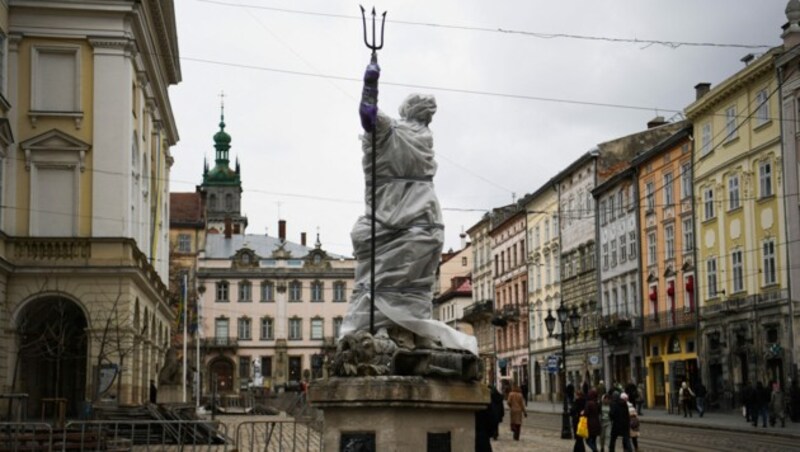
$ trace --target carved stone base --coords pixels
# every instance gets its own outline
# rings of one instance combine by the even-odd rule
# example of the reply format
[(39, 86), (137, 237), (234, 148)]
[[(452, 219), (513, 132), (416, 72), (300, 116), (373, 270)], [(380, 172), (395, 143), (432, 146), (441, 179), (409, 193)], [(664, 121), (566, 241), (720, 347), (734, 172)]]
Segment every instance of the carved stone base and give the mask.
[(323, 434), (324, 450), (334, 452), (345, 452), (360, 450), (395, 451), (416, 451), (435, 450), (462, 451), (474, 449), (474, 412), (484, 408), (489, 402), (488, 388), (481, 383), (416, 377), (381, 376), (377, 377), (352, 377), (313, 381), (308, 388), (308, 397), (313, 407), (323, 409), (325, 430)]
[(183, 389), (182, 385), (165, 384), (161, 384), (158, 389), (157, 396), (157, 403), (178, 403), (183, 402)]

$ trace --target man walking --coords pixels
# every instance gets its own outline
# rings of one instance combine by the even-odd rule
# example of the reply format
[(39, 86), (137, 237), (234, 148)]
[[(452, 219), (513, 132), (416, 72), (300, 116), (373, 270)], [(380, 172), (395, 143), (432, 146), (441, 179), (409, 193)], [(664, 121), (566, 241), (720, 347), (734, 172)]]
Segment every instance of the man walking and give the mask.
[(705, 386), (700, 382), (697, 387), (695, 391), (696, 401), (696, 406), (700, 417), (704, 417), (705, 407), (705, 398), (707, 394), (707, 390)]

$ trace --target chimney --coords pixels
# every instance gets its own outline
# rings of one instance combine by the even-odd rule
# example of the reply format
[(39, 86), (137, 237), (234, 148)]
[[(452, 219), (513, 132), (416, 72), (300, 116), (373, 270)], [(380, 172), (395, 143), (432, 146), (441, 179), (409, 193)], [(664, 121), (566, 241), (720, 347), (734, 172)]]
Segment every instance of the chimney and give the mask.
[(699, 100), (701, 98), (710, 91), (711, 84), (706, 82), (701, 82), (694, 86), (696, 93), (696, 100)]
[(796, 0), (790, 0), (786, 7), (785, 12), (788, 22), (783, 27), (783, 32), (781, 36), (784, 42), (784, 49), (787, 50), (800, 44), (800, 1)]
[(745, 66), (746, 66), (750, 64), (755, 58), (754, 54), (750, 53), (747, 54), (739, 60), (745, 64)]
[(647, 128), (649, 129), (663, 125), (667, 124), (663, 116), (656, 116), (656, 117), (647, 122)]
[(279, 230), (279, 238), (282, 242), (286, 240), (286, 221), (284, 220), (279, 220), (279, 226), (278, 224)]
[(226, 239), (230, 239), (232, 235), (232, 221), (230, 217), (226, 217), (224, 221), (224, 235)]
[(461, 248), (462, 250), (466, 248), (467, 244), (467, 242), (466, 237), (467, 237), (466, 233), (462, 232), (460, 234)]
[(301, 244), (304, 248), (306, 245), (307, 241), (307, 237), (306, 232), (301, 232)]

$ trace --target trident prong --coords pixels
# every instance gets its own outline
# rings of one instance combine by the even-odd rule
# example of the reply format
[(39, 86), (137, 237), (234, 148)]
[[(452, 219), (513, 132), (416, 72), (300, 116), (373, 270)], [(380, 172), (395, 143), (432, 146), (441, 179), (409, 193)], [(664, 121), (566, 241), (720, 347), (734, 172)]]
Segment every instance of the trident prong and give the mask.
[(368, 37), (365, 10), (363, 6), (359, 4), (362, 14), (362, 21), (365, 45), (375, 54), (377, 50), (382, 49), (384, 42), (384, 30), (386, 11), (382, 12), (382, 17), (380, 35), (380, 45), (377, 44), (376, 23), (376, 12), (374, 6), (371, 11), (372, 19), (372, 40), (371, 44)]

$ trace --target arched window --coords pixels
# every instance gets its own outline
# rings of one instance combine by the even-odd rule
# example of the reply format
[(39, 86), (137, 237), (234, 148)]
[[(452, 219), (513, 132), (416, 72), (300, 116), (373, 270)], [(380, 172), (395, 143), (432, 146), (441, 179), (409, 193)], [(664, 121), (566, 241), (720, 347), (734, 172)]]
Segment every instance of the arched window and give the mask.
[(229, 193), (225, 195), (225, 210), (228, 212), (233, 211), (233, 195)]

